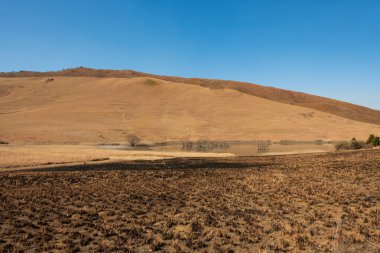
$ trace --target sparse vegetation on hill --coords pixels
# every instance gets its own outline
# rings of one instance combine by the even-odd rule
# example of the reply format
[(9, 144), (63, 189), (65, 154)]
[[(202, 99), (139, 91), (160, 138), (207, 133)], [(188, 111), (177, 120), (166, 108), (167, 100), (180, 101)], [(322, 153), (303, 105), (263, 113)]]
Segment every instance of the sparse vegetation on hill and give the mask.
[(159, 82), (155, 80), (151, 79), (148, 79), (144, 81), (144, 84), (150, 86), (155, 86), (159, 85)]

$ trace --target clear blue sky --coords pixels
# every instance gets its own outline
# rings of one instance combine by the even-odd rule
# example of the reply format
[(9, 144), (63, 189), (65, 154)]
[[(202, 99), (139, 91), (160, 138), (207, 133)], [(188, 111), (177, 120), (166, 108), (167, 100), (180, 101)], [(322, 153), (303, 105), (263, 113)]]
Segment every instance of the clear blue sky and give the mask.
[(114, 0), (110, 1), (80, 0), (0, 0), (0, 71), (36, 70), (43, 71), (82, 66), (95, 68), (128, 69), (159, 74), (189, 77), (204, 77), (245, 81), (330, 97), (380, 109), (380, 0), (252, 0), (248, 1), (164, 0)]

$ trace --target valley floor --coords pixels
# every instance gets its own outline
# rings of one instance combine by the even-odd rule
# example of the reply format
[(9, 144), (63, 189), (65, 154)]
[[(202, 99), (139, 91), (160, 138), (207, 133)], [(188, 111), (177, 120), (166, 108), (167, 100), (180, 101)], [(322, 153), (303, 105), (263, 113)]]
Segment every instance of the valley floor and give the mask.
[(13, 145), (0, 145), (0, 171), (41, 167), (40, 166), (49, 167), (60, 165), (97, 164), (107, 162), (116, 162), (132, 160), (155, 160), (179, 157), (224, 157), (233, 156), (233, 154), (225, 153), (214, 153), (210, 152), (206, 153), (194, 152), (182, 152), (177, 150), (171, 151), (162, 151), (131, 149), (127, 150), (107, 148), (102, 148), (96, 145), (57, 145), (49, 144), (45, 145), (21, 144), (19, 145), (15, 144)]
[(110, 162), (106, 164), (86, 164), (24, 170), (0, 171), (0, 252), (35, 251), (95, 252), (99, 251), (140, 252), (158, 251), (167, 252), (271, 252), (285, 251), (328, 252), (380, 252), (380, 149), (350, 152), (258, 157), (200, 158), (179, 158), (164, 160)]

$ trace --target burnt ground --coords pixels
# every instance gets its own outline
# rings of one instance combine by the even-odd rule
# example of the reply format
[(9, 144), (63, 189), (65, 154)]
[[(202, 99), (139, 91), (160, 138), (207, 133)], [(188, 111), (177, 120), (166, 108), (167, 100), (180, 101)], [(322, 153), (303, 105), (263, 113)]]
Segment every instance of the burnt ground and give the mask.
[(0, 172), (0, 252), (39, 252), (43, 251), (88, 252), (148, 252), (152, 251), (171, 252), (280, 252), (288, 251), (325, 252), (380, 252), (380, 150), (351, 152), (263, 157), (243, 157), (210, 159), (179, 159), (69, 166), (20, 171)]

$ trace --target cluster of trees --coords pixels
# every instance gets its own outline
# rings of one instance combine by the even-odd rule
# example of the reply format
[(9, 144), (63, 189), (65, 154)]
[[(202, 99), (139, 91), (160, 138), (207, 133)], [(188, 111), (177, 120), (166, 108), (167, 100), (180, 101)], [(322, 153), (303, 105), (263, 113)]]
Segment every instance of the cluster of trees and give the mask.
[(371, 144), (376, 147), (376, 146), (380, 146), (380, 137), (378, 136), (373, 135), (375, 134), (371, 134), (368, 138), (366, 144), (371, 145)]
[(358, 141), (354, 138), (353, 138), (349, 141), (340, 142), (335, 145), (336, 150), (353, 150), (365, 148), (369, 148), (373, 147), (380, 146), (380, 137), (373, 134), (371, 134), (368, 138), (366, 142), (360, 141)]
[(363, 148), (365, 145), (365, 143), (364, 142), (360, 142), (358, 141), (354, 138), (353, 137), (350, 141), (346, 141), (340, 142), (335, 145), (336, 150), (354, 150)]

